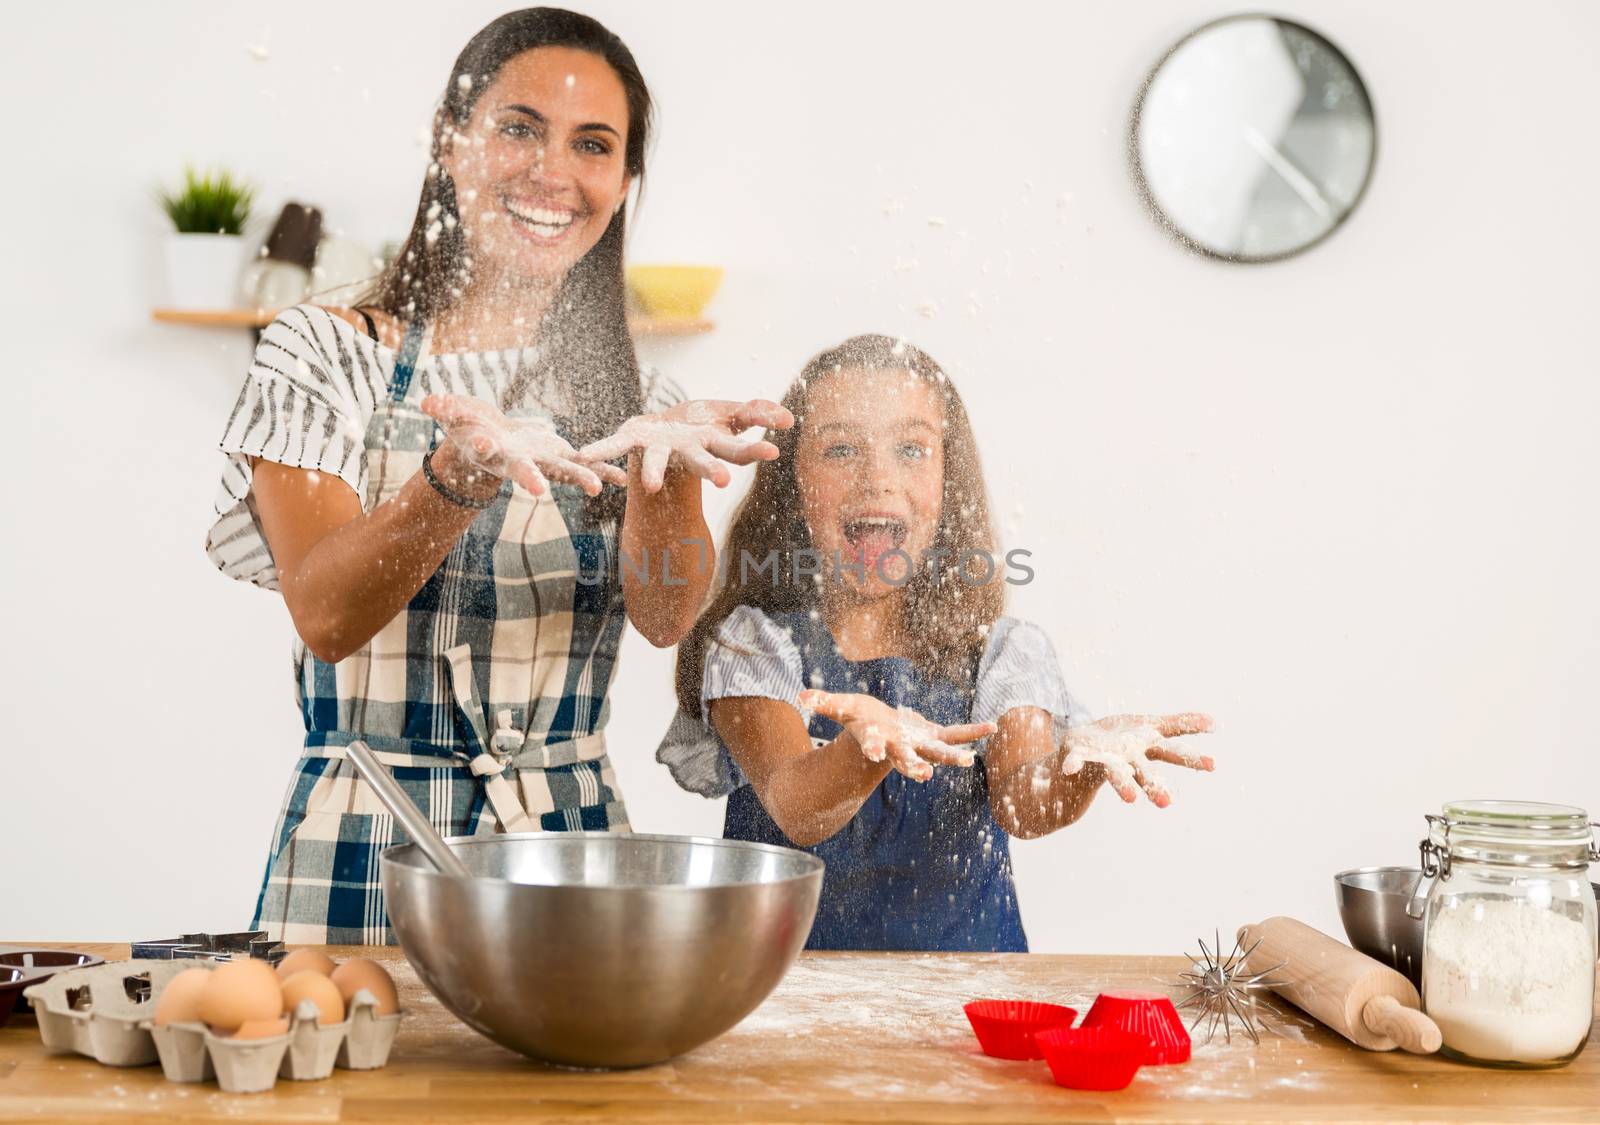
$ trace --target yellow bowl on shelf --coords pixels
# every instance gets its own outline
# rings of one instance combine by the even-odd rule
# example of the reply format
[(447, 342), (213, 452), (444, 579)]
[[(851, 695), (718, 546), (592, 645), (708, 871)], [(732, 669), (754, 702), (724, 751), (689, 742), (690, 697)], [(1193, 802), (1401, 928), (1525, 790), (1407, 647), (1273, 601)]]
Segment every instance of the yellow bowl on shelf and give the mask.
[(692, 320), (700, 317), (720, 286), (724, 272), (722, 267), (686, 265), (630, 265), (626, 271), (628, 286), (643, 312), (651, 318), (665, 320)]

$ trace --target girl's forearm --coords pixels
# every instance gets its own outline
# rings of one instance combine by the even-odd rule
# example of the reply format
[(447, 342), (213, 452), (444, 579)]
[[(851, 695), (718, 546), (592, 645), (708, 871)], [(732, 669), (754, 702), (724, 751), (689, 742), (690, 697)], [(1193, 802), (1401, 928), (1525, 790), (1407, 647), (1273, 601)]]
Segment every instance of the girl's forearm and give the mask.
[[(451, 503), (432, 487), (419, 469), (391, 498), (321, 538), (283, 581), (283, 593), (300, 636), (319, 659), (335, 663), (362, 647), (399, 613), (435, 571), (480, 511)], [(447, 442), (433, 457), (434, 471), (451, 487), (468, 490), (467, 475)]]
[(865, 758), (854, 738), (843, 731), (833, 741), (808, 753), (785, 760), (765, 778), (757, 791), (768, 813), (795, 845), (810, 846), (830, 838), (846, 826), (887, 775), (890, 768), (887, 762), (875, 763)]
[(1022, 839), (1038, 838), (1072, 824), (1084, 815), (1104, 781), (1104, 771), (1098, 764), (1088, 763), (1075, 774), (1065, 775), (1059, 770), (1066, 751), (1058, 751), (1048, 756), (1013, 769), (998, 785), (991, 781), (991, 802), (1008, 833)]
[(715, 552), (701, 507), (701, 479), (690, 472), (670, 468), (661, 489), (652, 495), (643, 486), (638, 453), (629, 458), (629, 484), (621, 538), (622, 559), (618, 563), (622, 573), (624, 601), (630, 621), (652, 644), (662, 648), (677, 643), (692, 627), (705, 600), (715, 569)]
[(1092, 762), (1073, 775), (1060, 772), (1067, 751), (1057, 743), (1052, 715), (1038, 708), (1026, 708), (1004, 714), (999, 721), (1000, 731), (991, 739), (985, 761), (989, 779), (992, 811), (1003, 828), (1010, 834), (1024, 839), (1040, 837), (1073, 823), (1085, 813), (1104, 779), (1104, 770)]

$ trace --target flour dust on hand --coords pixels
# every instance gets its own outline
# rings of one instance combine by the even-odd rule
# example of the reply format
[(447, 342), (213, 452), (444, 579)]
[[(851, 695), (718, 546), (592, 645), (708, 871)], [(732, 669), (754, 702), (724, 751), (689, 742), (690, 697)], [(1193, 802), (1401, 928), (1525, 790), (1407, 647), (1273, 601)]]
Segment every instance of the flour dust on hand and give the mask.
[(1093, 723), (1067, 727), (1060, 741), (1064, 753), (1061, 766), (1063, 774), (1073, 775), (1092, 762), (1103, 768), (1112, 787), (1125, 802), (1133, 803), (1141, 789), (1157, 807), (1166, 808), (1171, 802), (1171, 793), (1149, 762), (1158, 761), (1207, 772), (1215, 770), (1214, 758), (1196, 752), (1176, 740), (1183, 735), (1209, 733), (1214, 726), (1210, 716), (1199, 713), (1180, 713), (1160, 716), (1132, 715), (1111, 716)]
[(913, 780), (924, 782), (932, 777), (934, 765), (970, 767), (975, 761), (973, 752), (961, 746), (995, 734), (996, 726), (992, 723), (941, 725), (932, 722), (909, 707), (892, 707), (868, 695), (837, 693), (808, 688), (797, 697), (800, 706), (828, 717), (843, 726), (860, 747), (864, 757), (873, 762), (888, 761), (896, 771)]

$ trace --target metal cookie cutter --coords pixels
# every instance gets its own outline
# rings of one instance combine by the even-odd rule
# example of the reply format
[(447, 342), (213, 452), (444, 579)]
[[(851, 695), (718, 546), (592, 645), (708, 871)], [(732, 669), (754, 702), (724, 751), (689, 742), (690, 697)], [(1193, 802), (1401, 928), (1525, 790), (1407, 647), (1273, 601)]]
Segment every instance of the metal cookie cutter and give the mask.
[(176, 938), (133, 942), (131, 956), (135, 959), (165, 960), (196, 959), (227, 961), (242, 957), (252, 957), (276, 965), (286, 954), (282, 942), (269, 939), (264, 931), (251, 931), (215, 935), (206, 933), (186, 934)]

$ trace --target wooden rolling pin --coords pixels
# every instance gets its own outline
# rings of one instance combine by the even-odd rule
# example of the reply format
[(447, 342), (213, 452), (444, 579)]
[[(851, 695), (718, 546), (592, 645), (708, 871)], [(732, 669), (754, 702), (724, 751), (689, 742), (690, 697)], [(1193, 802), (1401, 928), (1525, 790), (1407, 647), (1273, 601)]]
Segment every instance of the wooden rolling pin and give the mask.
[(1245, 964), (1252, 973), (1283, 963), (1269, 978), (1284, 982), (1275, 991), (1323, 1023), (1363, 1048), (1385, 1051), (1399, 1047), (1416, 1054), (1434, 1053), (1441, 1046), (1441, 1034), (1435, 1022), (1420, 1011), (1420, 996), (1409, 980), (1398, 972), (1297, 920), (1278, 916), (1238, 931), (1244, 950), (1258, 944)]

